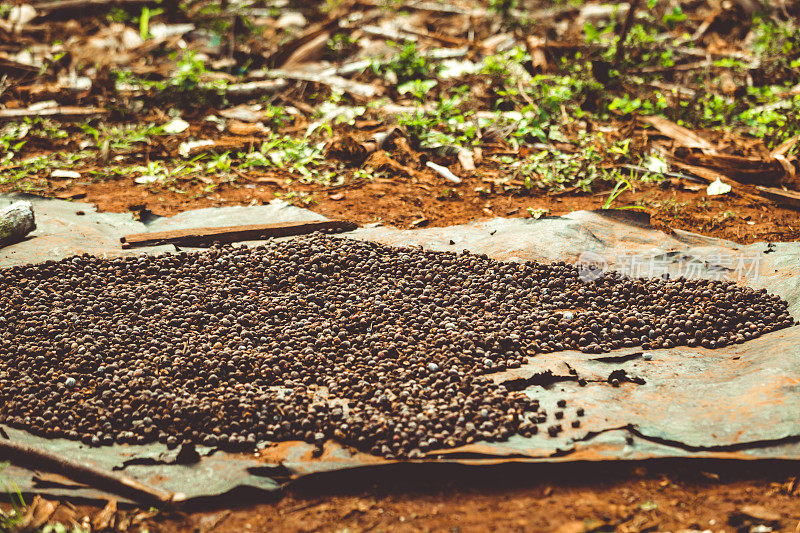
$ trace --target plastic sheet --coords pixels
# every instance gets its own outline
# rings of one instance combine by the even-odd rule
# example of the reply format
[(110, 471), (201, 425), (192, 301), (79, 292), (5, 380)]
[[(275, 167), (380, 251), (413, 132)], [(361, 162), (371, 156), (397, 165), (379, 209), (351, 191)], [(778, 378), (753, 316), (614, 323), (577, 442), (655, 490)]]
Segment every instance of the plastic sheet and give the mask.
[[(537, 355), (521, 368), (492, 375), (496, 381), (534, 396), (551, 413), (560, 398), (568, 401), (567, 409), (584, 406), (586, 413), (579, 428), (569, 427), (555, 439), (542, 432), (530, 438), (515, 436), (503, 443), (480, 442), (426, 456), (422, 461), (485, 464), (512, 461), (642, 460), (655, 458), (800, 459), (800, 327), (795, 326), (740, 344), (714, 350), (682, 347), (648, 351), (652, 358), (646, 361), (640, 348), (621, 349), (600, 356), (571, 351)], [(562, 261), (599, 266), (600, 270), (585, 270), (590, 277), (611, 268), (633, 275), (680, 275), (737, 280), (785, 297), (795, 318), (800, 314), (800, 243), (760, 243), (746, 246), (680, 231), (666, 234), (651, 227), (645, 214), (603, 210), (539, 219), (498, 219), (453, 227), (406, 230), (377, 226), (359, 229), (341, 237), (371, 240), (397, 246), (422, 246), (428, 249), (483, 253), (498, 260)], [(258, 456), (207, 450), (199, 463), (190, 466), (173, 464), (164, 446), (117, 446), (92, 449), (75, 442), (37, 438), (20, 431), (9, 431), (9, 437), (88, 460), (159, 487), (186, 493), (190, 499), (213, 497), (239, 490), (277, 491), (288, 480), (319, 472), (389, 464), (385, 459), (350, 450), (330, 441), (320, 457), (313, 457), (313, 446), (295, 441), (266, 446)], [(143, 223), (125, 214), (98, 213), (88, 204), (27, 198), (35, 204), (38, 229), (25, 241), (0, 250), (0, 267), (59, 258), (85, 252), (100, 255), (137, 254), (142, 250), (122, 251), (118, 238), (126, 233), (206, 226), (321, 220), (320, 215), (279, 202), (268, 206), (196, 210)], [(99, 492), (88, 487), (42, 481), (41, 475), (14, 467), (6, 473), (25, 490), (57, 496), (96, 498)], [(175, 250), (171, 245), (146, 252), (161, 253)], [(0, 206), (18, 197), (0, 197)], [(611, 377), (618, 377), (619, 387), (611, 386)]]

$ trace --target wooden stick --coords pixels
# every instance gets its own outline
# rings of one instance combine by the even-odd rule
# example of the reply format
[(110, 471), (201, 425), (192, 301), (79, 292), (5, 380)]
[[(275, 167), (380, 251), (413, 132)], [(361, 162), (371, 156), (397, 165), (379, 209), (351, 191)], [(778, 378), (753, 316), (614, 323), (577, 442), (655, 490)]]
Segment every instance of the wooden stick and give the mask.
[(633, 22), (636, 10), (637, 10), (641, 0), (631, 0), (629, 10), (625, 19), (624, 24), (619, 35), (619, 39), (617, 43), (617, 49), (614, 61), (615, 67), (619, 68), (621, 62), (624, 57), (624, 45), (625, 41)]
[(54, 117), (71, 118), (101, 115), (108, 113), (106, 109), (91, 107), (61, 106), (54, 106), (41, 109), (33, 110), (24, 108), (20, 109), (4, 109), (0, 110), (0, 121), (5, 120), (17, 120), (28, 117)]
[(93, 14), (102, 9), (109, 10), (115, 7), (137, 7), (150, 4), (153, 5), (159, 3), (155, 0), (50, 0), (52, 1), (37, 2), (33, 4), (37, 11), (45, 13), (40, 16), (73, 14), (78, 13), (88, 16)]
[(130, 248), (168, 244), (189, 247), (210, 247), (215, 241), (224, 244), (243, 241), (263, 240), (268, 238), (289, 236), (306, 234), (321, 231), (328, 233), (351, 231), (357, 228), (357, 224), (350, 221), (328, 220), (324, 221), (249, 225), (205, 228), (197, 228), (133, 234), (120, 238), (123, 248)]
[(757, 191), (766, 198), (780, 205), (791, 208), (795, 210), (800, 210), (800, 192), (794, 191), (786, 191), (778, 188), (770, 187), (756, 186)]
[(0, 438), (0, 457), (8, 460), (16, 466), (40, 470), (44, 470), (62, 475), (76, 481), (130, 498), (138, 503), (149, 504), (170, 504), (183, 500), (185, 496), (150, 486), (128, 477), (120, 475), (89, 465), (84, 462), (75, 461), (29, 445), (18, 443)]

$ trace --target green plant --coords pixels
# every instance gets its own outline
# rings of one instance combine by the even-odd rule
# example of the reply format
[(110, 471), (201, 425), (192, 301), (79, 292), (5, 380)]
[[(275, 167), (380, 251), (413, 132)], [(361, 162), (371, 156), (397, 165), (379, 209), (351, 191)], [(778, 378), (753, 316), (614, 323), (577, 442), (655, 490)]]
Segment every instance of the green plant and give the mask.
[(396, 76), (398, 83), (404, 83), (413, 80), (420, 80), (427, 79), (436, 74), (439, 66), (433, 65), (422, 55), (417, 51), (416, 44), (412, 41), (407, 41), (402, 45), (390, 41), (389, 45), (400, 51), (390, 60), (384, 63), (377, 63), (373, 64), (373, 68), (377, 74), (391, 72)]
[(397, 90), (400, 95), (410, 93), (415, 98), (420, 101), (424, 101), (425, 95), (433, 89), (437, 84), (437, 80), (420, 80), (416, 79), (397, 86)]
[(186, 107), (200, 107), (208, 104), (210, 100), (224, 96), (227, 83), (219, 80), (213, 81), (203, 81), (206, 74), (204, 61), (193, 51), (183, 51), (180, 55), (174, 54), (170, 57), (176, 61), (175, 67), (167, 79), (155, 81), (140, 78), (125, 70), (118, 70), (112, 71), (116, 78), (117, 87), (128, 85), (146, 91), (151, 91), (156, 99)]
[(539, 208), (527, 207), (528, 217), (535, 219), (539, 219), (549, 214), (550, 210), (546, 208)]
[(627, 190), (632, 188), (631, 181), (620, 174), (615, 185), (606, 201), (602, 207), (604, 209), (609, 209), (613, 203), (621, 194)]
[(171, 186), (180, 178), (188, 177), (189, 175), (203, 172), (206, 169), (198, 162), (205, 157), (204, 153), (188, 161), (170, 161), (168, 164), (160, 161), (149, 161), (144, 165), (134, 165), (124, 169), (123, 173), (127, 175), (134, 174), (138, 174), (134, 181), (137, 183), (149, 186), (152, 185), (166, 185)]
[(588, 21), (584, 23), (584, 38), (586, 42), (590, 44), (607, 42), (614, 39), (614, 34), (616, 26), (616, 17), (611, 17), (610, 22), (601, 26), (596, 26), (592, 23)]
[(502, 15), (504, 17), (508, 17), (513, 9), (516, 9), (518, 5), (518, 0), (489, 0), (488, 10), (489, 10)]
[(744, 125), (753, 135), (767, 139), (769, 145), (776, 145), (800, 133), (800, 95), (796, 95), (780, 100), (774, 100), (769, 104), (747, 109), (735, 116), (735, 121)]
[(220, 154), (214, 153), (209, 154), (210, 160), (205, 165), (205, 171), (213, 173), (221, 173), (225, 174), (231, 172), (233, 165), (233, 161), (230, 155), (230, 152), (225, 152)]
[(80, 158), (85, 157), (85, 154), (74, 154), (52, 153), (32, 157), (27, 159), (19, 160), (8, 166), (4, 172), (0, 174), (0, 185), (13, 185), (15, 189), (26, 191), (32, 191), (38, 188), (30, 179), (55, 169), (69, 167), (73, 165), (76, 158)]
[(318, 202), (313, 198), (313, 193), (301, 191), (290, 191), (286, 193), (275, 192), (275, 197), (282, 199), (293, 204), (299, 204), (305, 208)]
[(15, 152), (21, 150), (27, 141), (20, 138), (22, 134), (22, 126), (18, 123), (10, 123), (3, 126), (0, 130), (0, 152), (5, 153), (1, 161), (7, 161), (13, 158)]
[(23, 120), (30, 128), (29, 134), (36, 135), (50, 139), (63, 139), (68, 137), (68, 132), (62, 129), (59, 124), (47, 118), (37, 117), (33, 118), (27, 117)]
[[(14, 531), (17, 525), (21, 522), (26, 504), (19, 488), (14, 482), (8, 483), (0, 477), (0, 484), (3, 488), (12, 504), (12, 509), (6, 513), (0, 509), (0, 531)], [(9, 462), (0, 463), (0, 476), (4, 470), (8, 467)]]
[(670, 12), (664, 14), (662, 18), (663, 23), (668, 27), (671, 28), (675, 27), (679, 23), (684, 21), (688, 18), (683, 12), (680, 5), (675, 5)]
[(753, 32), (755, 36), (753, 47), (754, 52), (761, 56), (765, 56), (788, 64), (788, 60), (800, 54), (800, 28), (796, 20), (779, 21), (756, 15), (753, 22)]
[(131, 16), (125, 9), (118, 7), (113, 7), (107, 13), (106, 17), (109, 22), (115, 22), (122, 23), (127, 22), (131, 20)]
[(290, 123), (294, 120), (294, 117), (286, 111), (284, 107), (270, 104), (266, 104), (263, 109), (265, 120), (269, 125), (277, 128), (281, 128)]
[(398, 119), (398, 124), (404, 127), (414, 142), (424, 148), (453, 147), (461, 147), (472, 143), (477, 137), (478, 129), (476, 124), (467, 120), (470, 111), (465, 112), (460, 109), (463, 99), (458, 96), (446, 96), (442, 95), (432, 110), (428, 111), (420, 109), (410, 114), (401, 115)]
[(325, 142), (313, 143), (308, 137), (298, 138), (272, 133), (268, 139), (263, 142), (259, 150), (246, 153), (239, 153), (238, 157), (243, 159), (241, 165), (242, 169), (254, 167), (264, 167), (285, 168), (292, 172), (297, 172), (307, 179), (311, 180), (318, 178), (323, 180), (330, 178), (330, 174), (326, 176), (321, 176), (318, 167), (326, 160), (323, 155)]
[(612, 178), (601, 166), (608, 150), (601, 136), (583, 135), (579, 137), (573, 152), (566, 152), (550, 147), (532, 154), (522, 161), (513, 158), (503, 161), (511, 179), (523, 180), (525, 187), (529, 189), (536, 188), (557, 192), (570, 188), (576, 188), (588, 192), (596, 180), (607, 180)]
[(336, 60), (350, 55), (358, 49), (357, 39), (349, 33), (339, 32), (333, 35), (326, 43), (324, 55), (324, 58), (328, 60)]
[(140, 37), (143, 41), (148, 39), (152, 36), (150, 32), (150, 19), (163, 13), (163, 9), (157, 8), (152, 10), (148, 7), (144, 6), (138, 19)]
[(726, 57), (714, 61), (713, 64), (715, 67), (731, 69), (742, 69), (747, 67), (746, 63), (738, 59), (730, 57)]
[(633, 98), (627, 93), (613, 99), (607, 106), (608, 111), (618, 112), (619, 114), (626, 115), (637, 113), (641, 115), (662, 115), (669, 107), (666, 99), (662, 93), (657, 91), (653, 93), (653, 99), (647, 99)]

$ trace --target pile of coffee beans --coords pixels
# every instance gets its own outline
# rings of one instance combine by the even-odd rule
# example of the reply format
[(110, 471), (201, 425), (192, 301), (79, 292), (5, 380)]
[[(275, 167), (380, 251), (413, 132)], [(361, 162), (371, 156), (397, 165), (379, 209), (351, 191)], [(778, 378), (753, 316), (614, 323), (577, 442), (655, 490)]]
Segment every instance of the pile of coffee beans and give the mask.
[(216, 246), (204, 252), (102, 259), (86, 255), (0, 271), (0, 421), (39, 435), (79, 439), (90, 445), (160, 441), (172, 446), (189, 441), (233, 450), (252, 449), (259, 443), (301, 439), (321, 445), (328, 438), (385, 457), (411, 457), (480, 440), (495, 441), (542, 432), (555, 436), (568, 426), (579, 427), (583, 410), (560, 401), (558, 414), (547, 425), (548, 415), (535, 399), (495, 383), (489, 374), (520, 367), (532, 354), (570, 349), (597, 353), (620, 347), (722, 346), (743, 341), (792, 324), (784, 300), (724, 281), (627, 279), (612, 273), (585, 283), (576, 268), (565, 264), (505, 263), (466, 253), (437, 253), (316, 235), (254, 247)]

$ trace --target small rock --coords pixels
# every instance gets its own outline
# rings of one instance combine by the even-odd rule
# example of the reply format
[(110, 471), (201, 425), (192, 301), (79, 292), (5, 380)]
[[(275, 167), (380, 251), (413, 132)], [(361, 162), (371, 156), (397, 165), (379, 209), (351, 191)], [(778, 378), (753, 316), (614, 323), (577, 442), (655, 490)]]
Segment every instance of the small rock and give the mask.
[(653, 357), (651, 353), (647, 352), (644, 352), (642, 358), (643, 356), (643, 360), (648, 361), (652, 360)]
[(435, 363), (432, 362), (428, 363), (427, 367), (430, 372), (435, 372), (439, 370), (439, 366)]
[(67, 377), (64, 382), (65, 386), (69, 388), (74, 388), (76, 385), (76, 381), (75, 379), (71, 377)]

